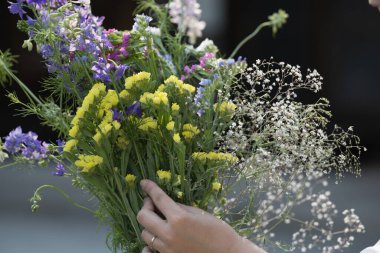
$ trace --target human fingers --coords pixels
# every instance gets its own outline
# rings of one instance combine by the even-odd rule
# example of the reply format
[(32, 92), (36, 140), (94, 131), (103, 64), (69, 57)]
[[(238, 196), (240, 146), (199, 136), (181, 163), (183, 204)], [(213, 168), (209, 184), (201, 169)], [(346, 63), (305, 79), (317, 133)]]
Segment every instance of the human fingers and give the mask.
[(141, 237), (147, 245), (149, 249), (149, 250), (153, 251), (156, 250), (162, 253), (165, 253), (165, 246), (161, 239), (158, 237), (154, 235), (146, 229), (144, 229), (141, 234)]
[(152, 181), (148, 180), (141, 180), (140, 184), (142, 188), (149, 196), (153, 202), (154, 204), (161, 212), (166, 218), (170, 216), (172, 214), (177, 214), (180, 209), (178, 205), (159, 187)]
[(147, 197), (144, 199), (144, 203), (142, 208), (145, 209), (147, 209), (151, 211), (154, 211), (155, 209), (153, 201), (152, 202), (151, 198)]
[(142, 209), (138, 212), (137, 217), (136, 217), (138, 222), (145, 228), (157, 235), (161, 235), (166, 232), (165, 227), (166, 229), (166, 221), (165, 221), (154, 212), (154, 206), (152, 210), (150, 203), (149, 205), (149, 201), (145, 201), (145, 203)]
[(207, 213), (203, 210), (195, 207), (189, 206), (179, 203), (177, 203), (182, 209), (190, 213), (198, 215), (203, 215)]
[(153, 251), (148, 247), (144, 247), (141, 253), (153, 253)]

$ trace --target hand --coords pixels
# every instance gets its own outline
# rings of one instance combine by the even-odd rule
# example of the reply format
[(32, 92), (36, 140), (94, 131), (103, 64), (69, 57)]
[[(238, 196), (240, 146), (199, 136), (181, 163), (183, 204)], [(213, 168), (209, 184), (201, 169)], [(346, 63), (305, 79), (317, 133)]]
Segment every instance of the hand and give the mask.
[[(154, 182), (147, 180), (142, 180), (141, 185), (142, 189), (150, 196), (144, 200), (144, 205), (137, 215), (138, 222), (145, 228), (141, 234), (142, 238), (149, 247), (144, 248), (143, 253), (153, 253), (155, 249), (161, 253), (241, 253), (266, 253), (249, 241), (242, 238), (227, 224), (221, 220), (200, 209), (179, 204), (175, 202), (160, 189)], [(161, 213), (163, 218), (159, 215), (156, 213)]]
[(380, 11), (380, 0), (369, 0), (369, 4), (370, 4), (375, 7), (379, 8)]

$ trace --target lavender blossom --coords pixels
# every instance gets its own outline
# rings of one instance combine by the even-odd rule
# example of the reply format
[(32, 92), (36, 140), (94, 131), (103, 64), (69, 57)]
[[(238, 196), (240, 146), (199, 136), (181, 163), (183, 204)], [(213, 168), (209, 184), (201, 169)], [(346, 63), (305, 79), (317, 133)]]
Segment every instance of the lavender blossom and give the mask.
[(65, 169), (63, 164), (59, 162), (60, 163), (57, 163), (56, 167), (56, 171), (52, 173), (55, 176), (64, 176), (65, 172)]
[(24, 1), (25, 0), (17, 0), (17, 2), (13, 3), (14, 2), (10, 2), (9, 1), (10, 5), (8, 8), (11, 14), (18, 14), (22, 19), (23, 17), (23, 16), (26, 12), (23, 10), (22, 5)]
[(22, 133), (22, 129), (20, 126), (15, 129), (16, 130), (11, 131), (7, 137), (5, 137), (4, 148), (7, 151), (12, 154), (14, 154), (20, 151), (22, 143), (23, 143), (24, 139), (24, 134)]
[(139, 118), (141, 118), (142, 117), (141, 104), (138, 100), (137, 102), (130, 106), (126, 109), (126, 115), (133, 115)]

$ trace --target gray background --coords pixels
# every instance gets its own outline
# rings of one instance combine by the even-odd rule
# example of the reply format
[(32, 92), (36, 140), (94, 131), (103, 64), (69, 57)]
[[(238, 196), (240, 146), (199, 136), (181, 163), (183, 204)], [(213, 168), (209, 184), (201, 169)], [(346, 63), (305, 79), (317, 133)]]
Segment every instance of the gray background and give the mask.
[[(278, 60), (300, 65), (306, 68), (317, 68), (325, 78), (325, 85), (322, 94), (331, 100), (334, 122), (345, 126), (354, 125), (365, 146), (370, 150), (363, 157), (363, 177), (356, 179), (348, 176), (340, 185), (331, 184), (332, 197), (340, 210), (347, 208), (355, 208), (367, 229), (367, 234), (357, 236), (354, 246), (343, 252), (356, 253), (367, 246), (375, 244), (380, 237), (379, 201), (380, 161), (379, 150), (380, 130), (380, 84), (379, 80), (380, 56), (380, 14), (376, 9), (369, 7), (366, 0), (233, 0), (202, 0), (204, 20), (209, 21), (204, 35), (213, 39), (227, 55), (233, 50), (234, 46), (270, 14), (280, 8), (287, 10), (292, 18), (274, 40), (269, 31), (264, 31), (253, 41), (242, 49), (241, 54), (251, 59), (274, 57)], [(69, 179), (53, 177), (50, 172), (54, 169), (32, 169), (25, 166), (0, 170), (0, 253), (87, 253), (108, 252), (104, 242), (107, 232), (107, 228), (100, 226), (95, 218), (85, 212), (74, 207), (59, 194), (50, 190), (44, 191), (40, 212), (31, 214), (29, 200), (36, 188), (44, 183), (53, 184), (62, 187), (77, 201), (85, 205), (94, 206), (83, 193), (72, 189)], [(39, 90), (39, 81), (47, 73), (40, 63), (41, 58), (35, 53), (30, 53), (20, 47), (25, 36), (16, 30), (17, 17), (8, 14), (6, 1), (0, 1), (0, 49), (10, 48), (20, 56), (20, 63), (17, 68), (23, 80), (27, 80), (32, 89)], [(131, 0), (93, 0), (94, 13), (107, 17), (105, 24), (107, 28), (114, 27), (125, 30), (131, 27), (133, 4)], [(2, 95), (0, 99), (0, 111), (2, 118), (0, 129), (0, 136), (4, 136), (18, 125), (22, 125), (23, 129), (37, 131), (42, 139), (55, 141), (55, 136), (47, 129), (38, 125), (38, 120), (33, 117), (23, 119), (13, 117), (15, 107), (8, 107), (9, 101)], [(284, 229), (279, 236), (285, 240), (289, 237), (288, 230)], [(314, 101), (315, 97), (304, 95), (304, 101)]]

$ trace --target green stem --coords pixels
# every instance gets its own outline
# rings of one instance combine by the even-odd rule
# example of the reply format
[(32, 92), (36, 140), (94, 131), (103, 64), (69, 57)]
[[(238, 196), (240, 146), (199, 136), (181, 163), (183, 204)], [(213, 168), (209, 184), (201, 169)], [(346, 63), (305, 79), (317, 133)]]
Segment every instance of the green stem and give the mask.
[(42, 106), (43, 104), (41, 100), (37, 97), (34, 94), (20, 79), (18, 79), (16, 75), (14, 75), (12, 71), (8, 68), (4, 62), (0, 59), (0, 67), (2, 67), (11, 78), (18, 83), (18, 84), (22, 89), (26, 95), (32, 103), (37, 102), (38, 105)]
[(230, 58), (234, 58), (239, 50), (240, 50), (240, 48), (244, 46), (247, 42), (253, 38), (264, 28), (270, 26), (272, 26), (272, 23), (270, 22), (264, 22), (257, 27), (254, 32), (253, 32), (240, 42), (236, 48), (235, 48), (233, 52), (229, 57)]
[(0, 166), (0, 169), (4, 169), (12, 166), (18, 164), (18, 162), (12, 162), (14, 163), (5, 164), (7, 165)]
[(50, 188), (55, 190), (62, 194), (65, 198), (75, 206), (79, 208), (89, 212), (94, 215), (97, 213), (88, 208), (77, 203), (72, 199), (70, 197), (65, 191), (55, 186), (51, 185), (44, 185), (39, 187), (38, 187), (35, 192), (33, 198), (35, 198), (39, 193), (41, 191), (46, 188)]

